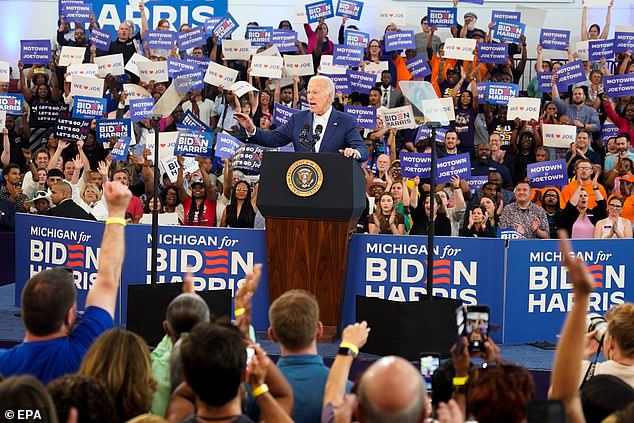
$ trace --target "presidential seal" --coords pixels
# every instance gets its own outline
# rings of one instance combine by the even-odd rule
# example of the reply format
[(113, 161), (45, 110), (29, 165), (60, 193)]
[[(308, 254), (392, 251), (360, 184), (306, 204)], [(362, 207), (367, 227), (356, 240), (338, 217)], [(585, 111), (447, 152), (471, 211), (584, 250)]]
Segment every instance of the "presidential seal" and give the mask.
[(323, 181), (323, 173), (318, 164), (311, 160), (304, 159), (294, 162), (289, 168), (286, 175), (287, 185), (291, 192), (300, 197), (308, 197), (313, 195), (318, 192), (322, 185)]

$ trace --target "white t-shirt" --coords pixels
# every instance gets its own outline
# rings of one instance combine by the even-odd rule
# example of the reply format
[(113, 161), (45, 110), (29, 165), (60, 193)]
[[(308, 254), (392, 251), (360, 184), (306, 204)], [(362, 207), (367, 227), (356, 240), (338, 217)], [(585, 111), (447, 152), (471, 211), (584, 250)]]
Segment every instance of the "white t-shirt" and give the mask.
[[(603, 362), (598, 362), (595, 369), (594, 375), (610, 375), (615, 376), (621, 379), (631, 386), (634, 390), (634, 366), (629, 366), (620, 364), (612, 360), (608, 360)], [(590, 364), (590, 362), (584, 359), (582, 367), (582, 372), (580, 385)]]
[[(209, 126), (210, 125), (211, 117), (218, 116), (215, 110), (215, 103), (208, 99), (204, 99), (203, 101), (196, 101), (199, 109), (199, 119), (204, 123)], [(192, 105), (191, 101), (187, 101), (182, 104), (183, 111), (192, 111)]]

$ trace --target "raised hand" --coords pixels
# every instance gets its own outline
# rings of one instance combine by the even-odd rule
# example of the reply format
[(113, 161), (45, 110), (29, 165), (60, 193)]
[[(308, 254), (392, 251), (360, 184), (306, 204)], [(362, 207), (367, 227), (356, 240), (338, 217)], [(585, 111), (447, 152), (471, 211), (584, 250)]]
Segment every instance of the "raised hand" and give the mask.
[(133, 193), (127, 187), (119, 182), (104, 182), (103, 191), (108, 208), (110, 216), (117, 216), (124, 217), (127, 208)]

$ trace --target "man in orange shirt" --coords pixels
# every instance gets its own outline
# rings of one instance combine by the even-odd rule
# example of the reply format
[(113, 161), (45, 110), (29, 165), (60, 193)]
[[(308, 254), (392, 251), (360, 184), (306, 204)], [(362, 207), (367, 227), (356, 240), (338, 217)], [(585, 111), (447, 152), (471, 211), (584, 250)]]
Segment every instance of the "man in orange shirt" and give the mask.
[(567, 185), (562, 189), (561, 204), (561, 208), (563, 209), (570, 199), (579, 184), (581, 184), (583, 189), (588, 193), (588, 209), (596, 208), (596, 202), (593, 190), (599, 190), (603, 196), (603, 198), (607, 198), (607, 194), (604, 187), (596, 182), (596, 178), (592, 180), (593, 172), (596, 174), (600, 173), (600, 167), (597, 168), (593, 167), (593, 163), (587, 159), (580, 159), (576, 161), (574, 169), (575, 171), (576, 179)]

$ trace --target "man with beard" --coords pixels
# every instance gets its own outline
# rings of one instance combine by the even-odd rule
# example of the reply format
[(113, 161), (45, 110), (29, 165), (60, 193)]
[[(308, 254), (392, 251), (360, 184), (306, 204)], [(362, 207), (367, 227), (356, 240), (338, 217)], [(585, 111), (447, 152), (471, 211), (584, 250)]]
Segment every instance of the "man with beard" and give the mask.
[(595, 198), (594, 191), (597, 190), (601, 192), (603, 199), (608, 198), (604, 187), (596, 182), (592, 178), (594, 172), (600, 172), (600, 168), (587, 159), (581, 159), (576, 161), (574, 168), (576, 179), (562, 188), (561, 205), (562, 210), (568, 202), (579, 185), (579, 183), (588, 195), (588, 209), (592, 209), (597, 206)]
[(451, 130), (446, 131), (445, 139), (444, 148), (446, 156), (456, 155), (464, 153), (458, 147), (460, 140), (457, 133)]
[(589, 145), (591, 141), (592, 137), (588, 130), (580, 129), (577, 134), (576, 141), (571, 144), (571, 149), (567, 152), (565, 156), (568, 174), (574, 174), (576, 162), (581, 159), (588, 159), (592, 164), (600, 167), (602, 162), (599, 154), (589, 149)]
[(488, 179), (481, 188), (476, 189), (474, 194), (471, 197), (468, 208), (472, 208), (480, 203), (480, 199), (485, 196), (493, 199), (502, 200), (504, 205), (507, 205), (516, 200), (513, 192), (502, 187), (503, 179), (502, 174), (497, 170), (491, 170), (488, 175)]
[[(61, 14), (59, 21), (59, 25), (57, 33), (57, 42), (60, 47), (64, 46), (77, 47), (86, 47), (83, 63), (90, 63), (90, 46), (83, 26), (77, 25), (74, 31), (73, 39), (68, 39), (64, 36), (69, 32), (70, 27), (65, 21), (65, 16)], [(98, 28), (98, 24), (95, 20), (95, 17), (91, 13), (91, 25), (96, 24)]]
[(584, 104), (587, 98), (587, 87), (577, 87), (573, 89), (572, 94), (571, 104), (565, 103), (559, 96), (559, 92), (557, 86), (557, 76), (556, 72), (553, 76), (552, 90), (551, 94), (554, 101), (561, 114), (567, 116), (572, 124), (576, 126), (578, 132), (584, 129), (591, 132), (596, 133), (600, 132), (601, 126), (597, 110)]
[(617, 150), (617, 154), (611, 155), (605, 158), (604, 175), (604, 180), (608, 178), (614, 172), (616, 173), (614, 169), (621, 158), (628, 158), (634, 161), (634, 153), (629, 151), (630, 139), (630, 135), (626, 132), (622, 132), (617, 135), (615, 142)]
[(381, 107), (392, 108), (399, 107), (403, 105), (403, 96), (401, 91), (391, 85), (392, 81), (392, 76), (390, 71), (383, 71), (381, 74), (381, 83), (376, 85), (381, 91)]
[(499, 171), (503, 179), (503, 187), (510, 190), (512, 189), (512, 180), (510, 172), (505, 166), (491, 159), (491, 146), (487, 143), (482, 143), (477, 147), (476, 158), (471, 164), (471, 176), (487, 176), (491, 170), (495, 170)]
[(505, 229), (512, 228), (527, 238), (534, 239), (534, 238), (547, 239), (550, 237), (549, 231), (548, 216), (543, 208), (531, 202), (531, 189), (530, 184), (526, 181), (521, 181), (515, 188), (515, 202), (505, 206), (500, 217), (499, 228)]

